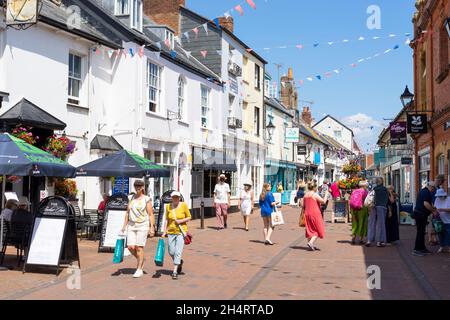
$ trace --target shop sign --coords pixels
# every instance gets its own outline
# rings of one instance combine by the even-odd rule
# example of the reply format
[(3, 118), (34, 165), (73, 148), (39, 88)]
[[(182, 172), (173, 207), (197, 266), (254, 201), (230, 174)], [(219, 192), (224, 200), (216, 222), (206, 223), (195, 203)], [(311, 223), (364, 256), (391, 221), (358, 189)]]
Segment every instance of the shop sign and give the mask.
[(410, 134), (415, 134), (420, 133), (418, 134), (423, 134), (427, 133), (428, 129), (427, 124), (428, 123), (427, 116), (426, 114), (411, 114), (407, 116), (407, 129), (408, 127), (407, 133)]
[(404, 165), (412, 165), (413, 163), (413, 158), (409, 157), (402, 157), (401, 160), (401, 164)]
[(301, 155), (306, 156), (307, 154), (307, 149), (306, 145), (298, 145), (297, 148), (297, 152), (298, 156), (303, 156)]
[(15, 25), (34, 24), (37, 22), (38, 10), (38, 0), (7, 0), (6, 21), (6, 25), (10, 26), (11, 25)]
[(299, 128), (286, 128), (286, 132), (285, 141), (287, 143), (299, 143)]
[(393, 122), (390, 127), (391, 144), (394, 145), (403, 145), (407, 144), (407, 123), (403, 121), (399, 121), (397, 122)]

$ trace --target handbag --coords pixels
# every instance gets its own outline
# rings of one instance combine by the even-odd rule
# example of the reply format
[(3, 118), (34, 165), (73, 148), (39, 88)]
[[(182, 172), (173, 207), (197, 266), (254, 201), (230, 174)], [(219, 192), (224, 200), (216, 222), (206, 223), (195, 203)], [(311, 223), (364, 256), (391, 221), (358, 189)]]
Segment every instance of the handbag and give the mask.
[(304, 228), (302, 227), (306, 227), (306, 221), (304, 209), (303, 208), (300, 215), (299, 226), (299, 227)]
[(438, 219), (433, 219), (432, 222), (434, 229), (436, 233), (442, 233), (443, 231), (443, 229), (444, 225), (441, 219), (437, 218)]
[(373, 189), (367, 196), (364, 202), (364, 206), (370, 208), (374, 206), (375, 200), (375, 192)]
[[(182, 235), (183, 236), (185, 245), (190, 245), (192, 242), (193, 238), (192, 234), (189, 231), (187, 232), (184, 231), (181, 225), (178, 225), (179, 228)], [(176, 219), (176, 217), (175, 210), (173, 210), (173, 217), (175, 221)]]
[(283, 225), (285, 224), (283, 216), (281, 211), (279, 211), (275, 206), (274, 211), (271, 216), (271, 222), (273, 227), (276, 226)]
[(114, 252), (113, 261), (114, 264), (119, 264), (123, 262), (125, 245), (125, 236), (121, 234), (122, 235), (119, 235), (117, 240)]
[(165, 249), (165, 243), (164, 239), (159, 239), (157, 248), (154, 261), (156, 266), (162, 267), (164, 263)]

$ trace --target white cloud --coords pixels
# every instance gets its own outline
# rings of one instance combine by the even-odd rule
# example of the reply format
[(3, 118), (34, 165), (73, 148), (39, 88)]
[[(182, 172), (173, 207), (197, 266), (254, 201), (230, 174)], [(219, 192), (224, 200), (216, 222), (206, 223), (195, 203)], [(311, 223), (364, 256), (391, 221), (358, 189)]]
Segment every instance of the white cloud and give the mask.
[(343, 123), (353, 130), (355, 138), (361, 149), (365, 152), (370, 151), (374, 146), (378, 140), (378, 136), (384, 127), (384, 122), (376, 120), (370, 116), (362, 113), (357, 114), (348, 116), (341, 119)]

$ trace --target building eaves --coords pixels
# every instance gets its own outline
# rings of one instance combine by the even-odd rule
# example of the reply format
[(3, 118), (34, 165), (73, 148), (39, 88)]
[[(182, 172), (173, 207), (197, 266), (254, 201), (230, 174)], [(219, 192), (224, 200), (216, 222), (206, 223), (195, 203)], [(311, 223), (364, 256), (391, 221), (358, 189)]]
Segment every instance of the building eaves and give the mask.
[(291, 113), (289, 111), (281, 102), (274, 98), (267, 98), (266, 96), (265, 100), (265, 104), (266, 104), (289, 116), (289, 117), (294, 118), (294, 115)]
[(352, 136), (354, 136), (354, 133), (352, 129), (351, 129), (340, 121), (333, 117), (334, 116), (328, 115), (326, 116), (312, 126), (315, 127), (325, 120), (325, 119), (330, 118), (334, 121), (338, 123), (347, 129), (352, 133)]

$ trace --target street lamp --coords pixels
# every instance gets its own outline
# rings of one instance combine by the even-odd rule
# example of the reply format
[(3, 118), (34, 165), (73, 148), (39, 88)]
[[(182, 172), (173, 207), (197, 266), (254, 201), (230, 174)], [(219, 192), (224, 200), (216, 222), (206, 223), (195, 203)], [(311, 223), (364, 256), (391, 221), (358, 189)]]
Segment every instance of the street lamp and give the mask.
[(308, 152), (308, 156), (307, 158), (309, 159), (311, 153), (312, 147), (313, 149), (313, 144), (311, 139), (308, 139), (306, 145), (306, 147)]
[(411, 104), (414, 98), (414, 96), (409, 90), (408, 86), (407, 85), (403, 94), (402, 94), (400, 98), (402, 103), (404, 107), (405, 108)]
[(326, 146), (324, 150), (324, 155), (326, 160), (327, 159), (329, 158), (331, 154), (331, 150), (329, 146)]
[(450, 40), (450, 17), (448, 18), (447, 19), (445, 23), (445, 26), (448, 33), (449, 38)]
[(268, 135), (268, 141), (271, 141), (274, 133), (275, 128), (276, 128), (272, 121), (272, 118), (269, 123), (266, 127), (266, 128)]

